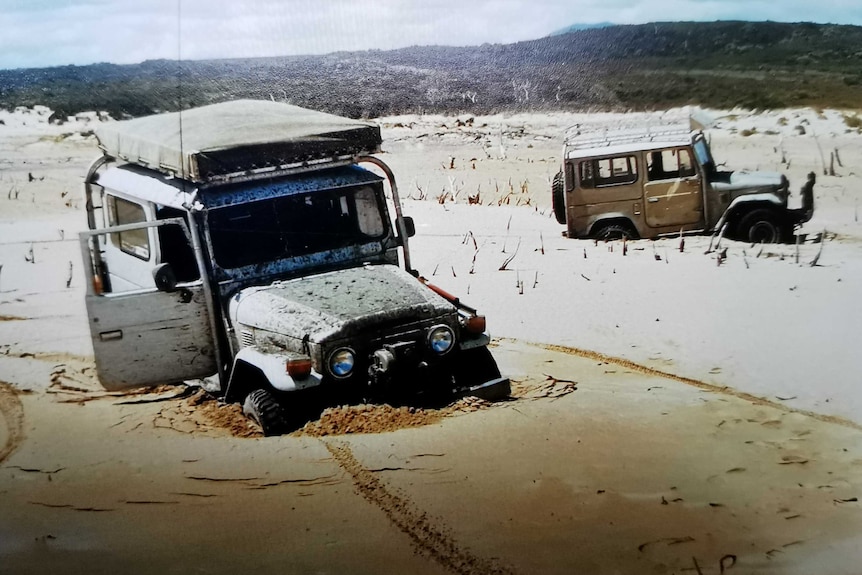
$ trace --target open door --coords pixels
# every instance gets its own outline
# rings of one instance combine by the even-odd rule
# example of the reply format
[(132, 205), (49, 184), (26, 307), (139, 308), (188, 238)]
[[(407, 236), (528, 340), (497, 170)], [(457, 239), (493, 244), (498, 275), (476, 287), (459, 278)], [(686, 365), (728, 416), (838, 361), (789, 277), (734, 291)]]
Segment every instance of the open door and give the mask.
[(153, 228), (164, 228), (176, 238), (178, 233), (187, 240), (184, 247), (191, 251), (188, 228), (181, 218), (131, 224), (80, 233), (80, 240), (86, 277), (86, 304), (98, 377), (103, 387), (109, 390), (120, 390), (209, 376), (217, 373), (217, 362), (206, 291), (200, 273), (195, 280), (178, 283), (173, 280), (170, 259), (158, 251), (159, 245), (154, 246), (157, 255), (151, 262), (136, 261), (151, 266), (155, 280), (148, 286), (119, 286), (112, 289), (109, 271), (112, 265), (122, 269), (124, 262), (117, 258), (135, 258), (135, 255), (106, 249), (111, 234), (128, 233)]

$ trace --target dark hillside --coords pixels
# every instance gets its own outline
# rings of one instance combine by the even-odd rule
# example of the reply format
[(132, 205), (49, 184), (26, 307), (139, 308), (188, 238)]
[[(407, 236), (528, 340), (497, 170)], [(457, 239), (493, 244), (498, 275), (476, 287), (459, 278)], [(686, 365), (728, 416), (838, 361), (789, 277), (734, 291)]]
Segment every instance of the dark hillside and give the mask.
[(521, 110), (644, 109), (690, 104), (720, 107), (770, 108), (803, 105), (846, 108), (858, 107), (862, 99), (862, 27), (833, 25), (732, 22), (663, 23), (586, 29), (515, 44), (466, 47), (425, 47), (294, 57), (179, 62), (159, 60), (124, 66), (104, 64), (0, 72), (0, 107), (47, 105), (65, 116), (82, 110), (106, 110), (116, 117), (133, 116), (239, 98), (270, 98), (354, 117), (411, 112), (481, 113)]

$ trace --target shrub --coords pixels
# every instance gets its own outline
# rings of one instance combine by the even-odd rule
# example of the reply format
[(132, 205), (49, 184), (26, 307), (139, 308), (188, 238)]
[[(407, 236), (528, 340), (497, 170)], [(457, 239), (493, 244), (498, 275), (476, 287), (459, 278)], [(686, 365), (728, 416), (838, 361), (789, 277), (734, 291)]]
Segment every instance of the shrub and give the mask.
[(862, 128), (862, 118), (855, 114), (851, 115), (846, 115), (846, 113), (843, 117), (845, 124), (850, 128)]

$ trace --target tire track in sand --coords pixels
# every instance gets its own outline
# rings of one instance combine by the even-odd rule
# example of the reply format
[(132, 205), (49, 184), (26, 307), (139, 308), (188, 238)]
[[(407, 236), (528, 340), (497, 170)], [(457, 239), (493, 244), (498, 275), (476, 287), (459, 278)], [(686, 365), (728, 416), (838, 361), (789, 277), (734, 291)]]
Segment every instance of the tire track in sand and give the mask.
[(357, 490), (366, 500), (380, 508), (397, 528), (409, 537), (419, 553), (429, 556), (447, 570), (457, 575), (515, 575), (512, 569), (500, 566), (493, 561), (475, 556), (469, 550), (464, 548), (440, 527), (434, 524), (431, 518), (406, 497), (395, 493), (371, 471), (363, 466), (355, 457), (346, 443), (321, 440), (342, 469), (352, 476)]
[(758, 405), (767, 406), (784, 412), (800, 414), (822, 422), (834, 424), (857, 430), (862, 431), (862, 424), (837, 416), (828, 415), (800, 408), (796, 408), (756, 395), (738, 390), (731, 387), (714, 384), (648, 367), (623, 358), (608, 355), (598, 352), (584, 349), (565, 346), (524, 341), (511, 338), (500, 338), (500, 341), (525, 344), (547, 350), (585, 358), (619, 366), (637, 373), (672, 380), (704, 390), (732, 396)]
[(4, 445), (0, 449), (0, 463), (4, 462), (17, 448), (23, 441), (25, 437), (24, 430), (24, 412), (22, 403), (18, 397), (14, 387), (7, 383), (0, 381), (0, 423), (6, 427), (6, 440)]

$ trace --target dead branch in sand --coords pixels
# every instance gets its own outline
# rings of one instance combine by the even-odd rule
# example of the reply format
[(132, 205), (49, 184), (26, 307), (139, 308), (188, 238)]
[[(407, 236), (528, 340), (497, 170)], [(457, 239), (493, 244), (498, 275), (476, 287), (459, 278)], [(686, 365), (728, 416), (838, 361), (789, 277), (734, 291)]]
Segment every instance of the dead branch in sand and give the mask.
[(518, 243), (514, 252), (507, 258), (505, 260), (499, 268), (499, 271), (506, 271), (508, 266), (516, 256), (518, 252), (520, 245), (520, 237)]
[(823, 175), (827, 175), (827, 170), (826, 166), (825, 159), (822, 148), (816, 135), (812, 133), (813, 138), (816, 144), (820, 157), (821, 164), (823, 171)]
[(796, 236), (795, 249), (795, 263), (798, 264), (799, 262), (800, 254), (800, 250), (801, 236), (797, 234)]
[(810, 267), (815, 267), (820, 259), (825, 241), (826, 230), (824, 229), (818, 252), (810, 263)]
[(720, 249), (721, 243), (721, 242), (728, 227), (728, 223), (725, 223), (721, 228), (719, 232), (715, 248), (716, 251)]
[[(419, 182), (415, 182), (415, 186), (417, 189), (419, 193), (419, 197), (415, 199), (417, 199), (421, 201), (426, 199), (427, 195), (426, 193), (418, 183)], [(411, 199), (413, 199), (412, 196)]]

